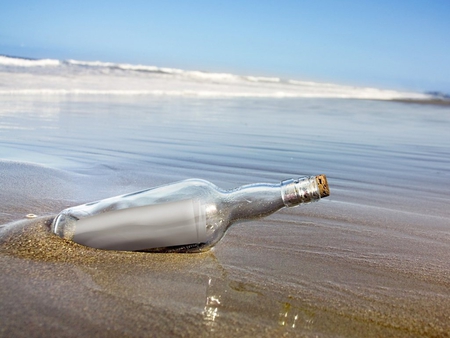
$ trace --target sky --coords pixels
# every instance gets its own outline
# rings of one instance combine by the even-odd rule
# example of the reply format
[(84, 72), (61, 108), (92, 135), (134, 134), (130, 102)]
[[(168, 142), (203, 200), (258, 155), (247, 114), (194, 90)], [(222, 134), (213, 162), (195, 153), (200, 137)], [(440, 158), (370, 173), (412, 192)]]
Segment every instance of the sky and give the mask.
[(450, 93), (450, 0), (405, 0), (387, 1), (343, 0), (339, 1), (239, 0), (218, 1), (134, 0), (80, 0), (76, 1), (34, 0), (0, 0), (0, 54), (34, 58), (72, 59), (88, 61), (102, 61), (141, 64), (165, 67), (260, 76), (278, 76), (283, 78), (421, 91), (439, 91)]

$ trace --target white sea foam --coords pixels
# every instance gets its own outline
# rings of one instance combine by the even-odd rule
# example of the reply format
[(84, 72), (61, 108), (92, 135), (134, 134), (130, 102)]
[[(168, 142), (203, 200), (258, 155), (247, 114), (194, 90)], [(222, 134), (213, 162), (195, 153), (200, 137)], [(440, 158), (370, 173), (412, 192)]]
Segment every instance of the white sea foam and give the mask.
[(272, 82), (276, 83), (281, 81), (281, 79), (276, 77), (263, 77), (249, 76), (245, 76), (245, 80), (246, 79), (253, 82)]
[(358, 87), (309, 81), (289, 80), (284, 81), (276, 77), (243, 76), (227, 73), (215, 73), (142, 65), (94, 61), (86, 61), (70, 60), (62, 61), (49, 59), (33, 60), (0, 56), (0, 81), (3, 85), (0, 90), (0, 95), (81, 95), (150, 96), (180, 96), (205, 98), (213, 97), (298, 98), (332, 98), (388, 100), (395, 99), (431, 99), (430, 95), (411, 92), (404, 92), (365, 87)]
[(260, 94), (252, 92), (231, 92), (209, 91), (174, 90), (165, 90), (167, 91), (159, 90), (94, 90), (72, 89), (68, 90), (64, 89), (23, 89), (19, 90), (0, 90), (0, 95), (101, 95), (124, 96), (142, 96), (146, 95), (159, 96), (172, 96), (195, 97), (212, 97), (210, 98), (218, 97), (262, 97), (277, 98), (300, 97), (310, 97), (310, 95), (304, 96), (300, 94), (282, 92), (262, 93)]
[(203, 90), (98, 90), (76, 89), (18, 89), (14, 90), (0, 90), (0, 95), (92, 95), (115, 96), (162, 96), (185, 97), (214, 98), (329, 98), (352, 99), (392, 100), (395, 99), (412, 99), (425, 100), (431, 98), (423, 94), (418, 94), (414, 95), (387, 91), (336, 93), (328, 93), (310, 92), (300, 93), (280, 91), (266, 92), (237, 92), (225, 91)]
[(160, 68), (153, 66), (138, 65), (126, 64), (106, 62), (96, 61), (84, 61), (72, 60), (70, 59), (65, 61), (67, 63), (73, 65), (93, 67), (102, 68), (116, 68), (124, 70), (130, 70), (153, 71), (153, 72), (162, 70)]
[(27, 67), (45, 67), (52, 66), (50, 67), (58, 66), (62, 63), (58, 60), (52, 59), (42, 59), (36, 60), (19, 58), (15, 58), (3, 56), (0, 55), (0, 66), (4, 66)]
[(195, 78), (199, 79), (217, 81), (233, 81), (238, 80), (239, 76), (231, 74), (225, 73), (213, 73), (198, 71), (190, 71), (179, 69), (173, 68), (161, 67), (142, 65), (138, 64), (138, 65), (118, 63), (114, 63), (97, 61), (89, 61), (67, 60), (66, 63), (73, 65), (102, 68), (111, 68), (124, 70), (137, 71), (157, 72), (162, 73), (174, 75), (181, 75), (187, 77)]

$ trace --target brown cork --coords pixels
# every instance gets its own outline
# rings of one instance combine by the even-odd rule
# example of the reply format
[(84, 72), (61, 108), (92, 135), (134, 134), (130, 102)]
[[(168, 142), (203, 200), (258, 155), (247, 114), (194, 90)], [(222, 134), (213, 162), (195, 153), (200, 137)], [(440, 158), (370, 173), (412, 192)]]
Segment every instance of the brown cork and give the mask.
[(330, 192), (326, 176), (323, 174), (319, 175), (318, 174), (315, 178), (319, 188), (321, 198), (326, 197), (330, 195)]

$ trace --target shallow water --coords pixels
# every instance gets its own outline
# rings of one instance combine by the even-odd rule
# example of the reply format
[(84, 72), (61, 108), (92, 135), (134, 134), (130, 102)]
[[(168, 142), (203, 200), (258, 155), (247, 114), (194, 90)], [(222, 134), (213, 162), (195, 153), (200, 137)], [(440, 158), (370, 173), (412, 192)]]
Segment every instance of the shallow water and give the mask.
[[(3, 335), (43, 335), (51, 331), (71, 336), (100, 335), (184, 334), (205, 336), (209, 334), (275, 336), (284, 335), (357, 336), (446, 336), (450, 331), (450, 195), (446, 188), (450, 182), (450, 107), (392, 102), (330, 99), (211, 99), (162, 97), (52, 96), (3, 96), (0, 111), (0, 201), (0, 224), (8, 224), (32, 212), (42, 218), (2, 226), (0, 238), (1, 290), (2, 307), (0, 314)], [(281, 211), (263, 220), (235, 225), (211, 253), (196, 255), (125, 253), (104, 252), (65, 242), (49, 233), (47, 225), (52, 216), (65, 207), (192, 177), (206, 178), (224, 189), (255, 182), (277, 182), (287, 178), (325, 173), (329, 180), (332, 195), (318, 203)]]

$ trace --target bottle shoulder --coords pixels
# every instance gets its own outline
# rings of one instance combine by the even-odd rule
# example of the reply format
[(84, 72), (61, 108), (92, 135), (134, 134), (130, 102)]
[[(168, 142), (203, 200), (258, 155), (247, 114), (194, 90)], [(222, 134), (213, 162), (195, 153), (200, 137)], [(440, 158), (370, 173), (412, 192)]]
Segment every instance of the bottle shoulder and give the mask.
[(158, 187), (149, 191), (147, 195), (160, 199), (160, 203), (165, 199), (169, 200), (194, 199), (202, 200), (206, 199), (212, 201), (221, 196), (225, 192), (212, 183), (208, 181), (200, 179), (188, 179), (182, 181)]
[(193, 179), (188, 179), (172, 183), (162, 185), (142, 190), (137, 191), (116, 197), (126, 198), (138, 195), (151, 194), (155, 192), (162, 191), (174, 191), (192, 188), (203, 189), (210, 189), (221, 190), (211, 182), (202, 179), (192, 178)]
[(180, 185), (193, 186), (201, 188), (213, 189), (219, 191), (224, 191), (211, 182), (206, 180), (195, 178), (190, 178), (192, 179), (188, 179), (178, 182)]

